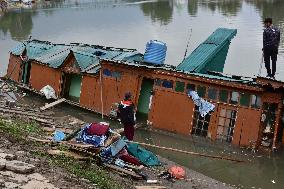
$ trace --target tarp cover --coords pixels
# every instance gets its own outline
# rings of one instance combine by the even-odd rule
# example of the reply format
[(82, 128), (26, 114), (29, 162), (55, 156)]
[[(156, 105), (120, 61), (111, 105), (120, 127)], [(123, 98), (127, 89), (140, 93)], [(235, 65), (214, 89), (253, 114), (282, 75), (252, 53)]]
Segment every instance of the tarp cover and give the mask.
[(140, 162), (147, 166), (157, 166), (161, 164), (157, 156), (151, 152), (143, 148), (137, 144), (132, 143), (128, 143), (127, 145), (127, 149), (129, 153), (135, 157), (140, 160)]

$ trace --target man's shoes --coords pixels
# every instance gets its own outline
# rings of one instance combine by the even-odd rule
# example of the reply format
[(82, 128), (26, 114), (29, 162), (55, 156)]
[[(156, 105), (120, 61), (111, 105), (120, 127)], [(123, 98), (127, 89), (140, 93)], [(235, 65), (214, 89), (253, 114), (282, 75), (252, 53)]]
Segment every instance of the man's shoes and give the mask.
[(275, 77), (276, 76), (271, 76), (270, 78), (274, 80), (276, 80)]

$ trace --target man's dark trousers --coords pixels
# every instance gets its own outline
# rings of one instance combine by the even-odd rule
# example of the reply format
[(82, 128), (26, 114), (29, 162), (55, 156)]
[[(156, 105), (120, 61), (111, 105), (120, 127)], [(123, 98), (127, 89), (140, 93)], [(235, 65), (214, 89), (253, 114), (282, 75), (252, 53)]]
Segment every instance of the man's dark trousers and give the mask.
[[(263, 52), (264, 52), (264, 58), (265, 66), (267, 71), (267, 75), (273, 77), (275, 76), (276, 69), (276, 65), (278, 50), (277, 48), (265, 48)], [(272, 70), (271, 72), (270, 63), (270, 58), (272, 62)]]

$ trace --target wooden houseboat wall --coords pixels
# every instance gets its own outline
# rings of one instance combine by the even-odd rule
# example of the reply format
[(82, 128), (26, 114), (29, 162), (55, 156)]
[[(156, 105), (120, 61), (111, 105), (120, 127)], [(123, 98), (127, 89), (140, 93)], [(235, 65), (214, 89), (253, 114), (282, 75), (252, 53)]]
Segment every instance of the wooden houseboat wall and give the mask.
[(9, 62), (7, 70), (7, 72), (6, 76), (10, 79), (16, 82), (21, 82), (21, 77), (22, 73), (21, 75), (22, 69), (22, 59), (18, 56), (14, 55), (11, 53), (10, 55)]
[[(72, 51), (70, 51), (57, 67), (53, 68), (44, 63), (34, 60), (30, 60), (29, 73), (25, 73), (25, 64), (18, 53), (11, 53), (7, 73), (11, 80), (20, 83), (24, 83), (23, 75), (28, 78), (25, 84), (38, 91), (44, 86), (49, 85), (53, 87), (59, 97), (66, 97), (84, 107), (108, 115), (111, 110), (113, 105), (123, 99), (125, 92), (131, 92), (134, 98), (134, 102), (137, 107), (138, 112), (143, 113), (154, 128), (161, 129), (185, 135), (197, 135), (201, 137), (209, 138), (214, 141), (217, 140), (226, 141), (235, 145), (242, 146), (249, 146), (253, 145), (260, 146), (262, 142), (262, 138), (267, 136), (273, 139), (273, 144), (268, 146), (268, 148), (278, 147), (281, 142), (284, 144), (283, 128), (283, 92), (276, 90), (284, 87), (282, 82), (273, 81), (261, 78), (257, 78), (252, 81), (220, 76), (194, 73), (188, 73), (165, 66), (157, 67), (136, 63), (128, 63), (124, 61), (109, 59), (102, 59), (99, 64), (89, 66), (96, 71), (90, 72), (83, 70), (77, 61)], [(187, 93), (189, 89), (197, 91), (199, 96), (209, 101), (215, 105), (215, 111), (203, 118), (199, 114), (198, 109), (194, 104), (192, 100)], [(273, 129), (271, 133), (264, 132), (267, 125), (266, 117), (269, 117), (269, 123)], [(151, 91), (154, 91), (151, 97)]]
[[(123, 96), (124, 92), (128, 90), (133, 93), (135, 104), (139, 107), (140, 94), (143, 94), (143, 82), (148, 81), (152, 81), (154, 94), (152, 100), (152, 104), (149, 112), (148, 119), (152, 124), (154, 128), (162, 129), (181, 134), (191, 135), (192, 134), (205, 137), (209, 137), (213, 140), (217, 139), (227, 141), (240, 146), (248, 146), (252, 143), (258, 143), (261, 136), (260, 129), (260, 125), (262, 110), (262, 97), (264, 93), (263, 89), (256, 86), (245, 85), (237, 82), (229, 82), (213, 79), (209, 79), (205, 77), (197, 77), (194, 75), (189, 75), (172, 71), (135, 68), (130, 66), (103, 61), (102, 66), (103, 72), (110, 72), (119, 71), (122, 75), (120, 80), (116, 80), (104, 75), (103, 86), (111, 90), (104, 90), (104, 96), (113, 95), (113, 100), (108, 99), (104, 105), (106, 108), (106, 113), (109, 111), (112, 104), (119, 101)], [(210, 101), (216, 106), (215, 110), (210, 116), (206, 116), (204, 119), (198, 116), (198, 111), (193, 102), (188, 96), (187, 89), (193, 89), (197, 91), (200, 96)], [(200, 131), (196, 125), (202, 123), (205, 127)], [(117, 91), (116, 86), (120, 89), (123, 89), (122, 85), (127, 86), (125, 90)], [(263, 97), (263, 103), (270, 101)], [(228, 135), (228, 129), (232, 129), (231, 135)]]

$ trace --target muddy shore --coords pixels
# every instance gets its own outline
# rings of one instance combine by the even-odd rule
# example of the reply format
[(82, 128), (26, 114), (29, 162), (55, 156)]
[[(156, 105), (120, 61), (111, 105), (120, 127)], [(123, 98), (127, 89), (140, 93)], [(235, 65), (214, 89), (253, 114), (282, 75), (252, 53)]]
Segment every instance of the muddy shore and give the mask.
[[(63, 167), (56, 165), (50, 164), (50, 159), (47, 157), (39, 157), (35, 155), (35, 152), (45, 152), (51, 147), (49, 146), (27, 145), (15, 140), (7, 133), (0, 136), (1, 144), (0, 148), (3, 152), (13, 154), (22, 154), (17, 156), (17, 159), (24, 162), (33, 164), (36, 168), (36, 172), (47, 178), (51, 184), (58, 188), (76, 188), (99, 188), (96, 183), (93, 183), (83, 178), (81, 178), (71, 173)], [(177, 165), (177, 164), (159, 156), (163, 166), (151, 168), (146, 168), (145, 171), (151, 180), (158, 180), (158, 183), (154, 184), (166, 187), (167, 188), (184, 188), (188, 189), (193, 188), (197, 189), (198, 188), (219, 188), (224, 189), (233, 187), (208, 177), (195, 171), (185, 168), (186, 172), (186, 179), (182, 180), (178, 180), (174, 182), (159, 178), (158, 179), (158, 174), (173, 165)], [(51, 116), (52, 116), (54, 124), (53, 126), (57, 128), (67, 128), (71, 130), (81, 127), (86, 120), (79, 120), (70, 115), (57, 107), (56, 112), (61, 112), (55, 114), (52, 109), (44, 113)], [(17, 97), (18, 99), (16, 105), (19, 109), (36, 109), (44, 105), (47, 101), (33, 94), (21, 91)], [(112, 180), (122, 188), (135, 188), (135, 186), (141, 186), (150, 185), (143, 181), (138, 181), (128, 177), (119, 176), (119, 175), (109, 170), (105, 170)], [(5, 114), (6, 113), (1, 113), (1, 119), (11, 121), (21, 119), (21, 116)], [(1, 98), (2, 106), (4, 104), (5, 99)], [(47, 127), (42, 124), (38, 124), (39, 127)], [(23, 120), (29, 122), (29, 120), (25, 119)], [(83, 162), (84, 166), (87, 165)]]

